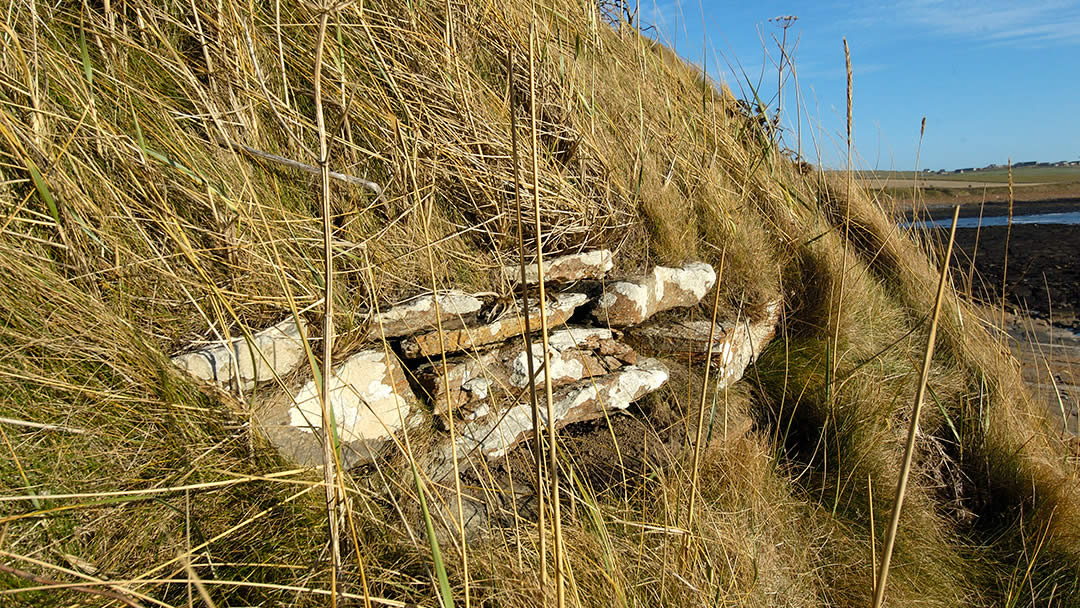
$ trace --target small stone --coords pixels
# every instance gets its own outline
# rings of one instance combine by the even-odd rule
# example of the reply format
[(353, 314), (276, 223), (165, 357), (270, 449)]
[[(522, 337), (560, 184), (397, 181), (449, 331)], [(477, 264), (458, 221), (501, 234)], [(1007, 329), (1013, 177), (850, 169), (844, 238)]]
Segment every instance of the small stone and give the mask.
[[(409, 337), (401, 341), (401, 350), (406, 358), (430, 357), (441, 354), (445, 344), (445, 352), (450, 353), (466, 350), (489, 344), (501, 342), (524, 333), (525, 320), (515, 312), (486, 325), (444, 331), (441, 340), (438, 331)], [(588, 300), (584, 294), (576, 293), (555, 294), (547, 306), (548, 327), (553, 328), (564, 324), (572, 315), (575, 309)], [(529, 327), (534, 331), (540, 330), (540, 311), (535, 307), (530, 307)]]
[[(509, 399), (516, 402), (524, 396), (529, 383), (528, 362), (524, 340), (517, 339), (495, 350), (448, 359), (445, 380), (441, 361), (424, 364), (416, 372), (419, 383), (433, 398), (436, 414), (446, 416), (448, 403), (456, 409), (467, 408), (476, 401), (493, 396), (498, 400)], [(550, 333), (548, 343), (553, 386), (559, 386), (585, 378), (604, 374), (610, 369), (593, 351), (605, 342), (611, 342), (612, 331), (604, 328), (568, 328)], [(534, 339), (532, 346), (532, 357), (537, 385), (544, 386), (542, 340)], [(450, 392), (450, 400), (446, 396), (447, 384)]]
[[(628, 366), (606, 375), (579, 381), (561, 388), (553, 397), (552, 407), (556, 429), (571, 423), (595, 419), (603, 416), (605, 412), (625, 409), (633, 402), (661, 387), (668, 380), (668, 373), (663, 364), (654, 359), (642, 358), (637, 366)], [(499, 415), (465, 424), (460, 431), (457, 448), (462, 457), (475, 451), (489, 458), (501, 457), (523, 440), (533, 435), (532, 407), (527, 404), (517, 404)], [(541, 423), (546, 425), (547, 406), (540, 408)]]
[(615, 282), (607, 286), (592, 314), (601, 323), (616, 327), (640, 324), (655, 313), (677, 307), (696, 305), (716, 282), (716, 274), (711, 266), (702, 262), (692, 262), (680, 268), (655, 267), (646, 275), (631, 280)]
[(227, 345), (218, 344), (172, 357), (173, 363), (199, 379), (217, 383), (235, 390), (239, 379), (239, 389), (249, 390), (257, 384), (271, 381), (292, 371), (304, 359), (304, 349), (301, 330), (293, 318), (289, 318), (271, 327), (254, 334), (250, 342), (244, 337), (236, 338)]
[(637, 362), (638, 356), (632, 347), (622, 342), (610, 339), (600, 341), (598, 347), (598, 351), (601, 355), (610, 356), (626, 364), (632, 365)]
[[(612, 251), (605, 249), (601, 249), (547, 259), (544, 262), (545, 282), (564, 282), (580, 280), (598, 280), (613, 268)], [(521, 272), (520, 265), (509, 265), (502, 268), (502, 274), (510, 281), (518, 284), (521, 280)], [(537, 266), (534, 262), (525, 266), (525, 283), (533, 284), (538, 282)]]
[[(423, 420), (412, 411), (416, 401), (397, 358), (391, 353), (388, 359), (382, 348), (357, 352), (335, 369), (330, 381), (329, 402), (342, 448), (342, 456), (348, 466), (370, 461), (378, 450), (393, 441), (394, 434), (406, 427), (414, 426)], [(322, 412), (319, 388), (312, 379), (296, 393), (294, 398), (279, 400), (257, 412), (255, 419), (279, 450), (301, 465), (317, 465), (322, 463), (322, 450), (317, 431), (322, 429)]]
[(710, 354), (709, 344), (710, 332), (712, 336), (712, 364), (718, 367), (720, 374), (718, 381), (721, 387), (727, 386), (741, 378), (746, 367), (755, 360), (767, 343), (773, 338), (779, 317), (780, 302), (774, 301), (766, 306), (766, 317), (760, 321), (753, 323), (745, 321), (717, 323), (714, 329), (710, 321), (680, 321), (636, 328), (628, 333), (628, 340), (651, 353), (674, 355), (690, 355), (695, 358), (704, 358)]
[(372, 316), (367, 331), (368, 339), (393, 338), (430, 330), (436, 327), (441, 319), (445, 329), (461, 327), (477, 313), (482, 306), (482, 301), (474, 296), (456, 291), (448, 291), (438, 295), (439, 314), (437, 319), (435, 312), (436, 298), (430, 294), (420, 295)]

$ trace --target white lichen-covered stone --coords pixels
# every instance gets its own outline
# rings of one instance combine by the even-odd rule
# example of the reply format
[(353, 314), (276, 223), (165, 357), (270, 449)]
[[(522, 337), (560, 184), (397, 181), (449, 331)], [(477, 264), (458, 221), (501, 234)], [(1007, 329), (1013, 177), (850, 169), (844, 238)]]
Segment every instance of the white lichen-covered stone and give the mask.
[[(419, 383), (432, 397), (437, 415), (447, 415), (448, 407), (474, 409), (477, 403), (492, 396), (499, 400), (521, 398), (529, 384), (529, 360), (523, 340), (517, 339), (494, 350), (447, 359), (445, 375), (441, 361), (424, 364), (415, 372)], [(612, 331), (606, 328), (576, 327), (551, 332), (549, 336), (549, 356), (553, 386), (559, 386), (585, 378), (604, 374), (623, 365), (623, 361), (606, 362), (603, 356), (613, 352), (624, 359), (633, 360), (634, 353), (628, 346), (614, 343)], [(540, 338), (535, 338), (532, 347), (533, 368), (536, 374), (535, 382), (542, 387), (545, 380), (543, 369), (543, 346)], [(458, 412), (464, 416), (472, 412)], [(450, 396), (447, 400), (447, 388)]]
[[(605, 274), (613, 268), (613, 260), (612, 251), (605, 249), (591, 251), (545, 259), (544, 264), (545, 282), (562, 282), (580, 280), (594, 280), (602, 278)], [(521, 282), (521, 272), (520, 265), (509, 265), (502, 268), (503, 275), (512, 282)], [(538, 282), (537, 264), (532, 263), (525, 266), (525, 281), (530, 284)]]
[(172, 357), (173, 363), (199, 379), (218, 383), (231, 388), (251, 389), (258, 383), (271, 381), (292, 371), (304, 359), (304, 349), (301, 328), (293, 319), (289, 318), (269, 328), (254, 334), (250, 341), (245, 337), (239, 337), (226, 344), (213, 345)]
[[(373, 452), (393, 441), (394, 434), (406, 427), (414, 426), (419, 421), (413, 409), (415, 399), (397, 358), (391, 353), (388, 359), (382, 348), (358, 352), (336, 368), (330, 379), (328, 413), (333, 416), (337, 436), (341, 442), (343, 457), (349, 465), (369, 460)], [(257, 414), (256, 418), (262, 428), (281, 451), (301, 464), (313, 465), (322, 463), (322, 454), (318, 431), (324, 428), (319, 388), (312, 379), (299, 389), (293, 398), (280, 400)]]
[(599, 322), (618, 327), (636, 325), (646, 320), (655, 313), (677, 307), (691, 306), (698, 303), (716, 282), (716, 274), (711, 265), (701, 262), (693, 262), (679, 268), (655, 267), (646, 275), (630, 280), (618, 281), (608, 285), (592, 313)]
[(774, 337), (782, 306), (780, 301), (773, 301), (766, 306), (765, 316), (762, 320), (752, 323), (745, 321), (726, 328), (730, 336), (721, 351), (719, 363), (720, 386), (724, 387), (742, 378), (745, 370), (760, 354), (769, 341)]
[[(457, 352), (503, 341), (524, 333), (525, 321), (523, 317), (517, 314), (510, 314), (485, 325), (444, 331), (441, 338), (438, 332), (412, 336), (401, 341), (401, 349), (406, 358), (430, 357), (445, 352)], [(565, 323), (577, 308), (586, 302), (588, 296), (578, 293), (564, 293), (553, 296), (547, 304), (548, 327), (554, 328)], [(530, 310), (529, 321), (530, 328), (534, 331), (540, 330), (540, 311), (535, 306)]]
[[(627, 366), (609, 374), (573, 383), (562, 388), (553, 395), (552, 408), (556, 429), (571, 423), (600, 418), (605, 412), (624, 409), (633, 402), (661, 387), (668, 380), (668, 373), (663, 364), (654, 359), (642, 358), (637, 365)], [(502, 457), (515, 445), (533, 435), (532, 408), (528, 403), (521, 403), (510, 408), (499, 415), (476, 420), (462, 426), (458, 437), (457, 448), (460, 458), (472, 453), (478, 453), (490, 458)], [(542, 403), (539, 411), (541, 424), (547, 426), (547, 405)]]
[[(628, 333), (628, 341), (652, 353), (682, 356), (688, 354), (694, 357), (706, 358), (711, 352), (711, 363), (717, 367), (719, 372), (718, 382), (722, 389), (741, 378), (747, 366), (754, 361), (768, 342), (772, 339), (779, 316), (781, 305), (778, 300), (766, 305), (764, 318), (754, 323), (744, 319), (717, 323), (713, 328), (711, 321), (680, 321), (637, 328)], [(709, 343), (710, 333), (712, 337), (711, 351)]]
[[(600, 373), (602, 366), (594, 357), (589, 357), (575, 348), (585, 345), (592, 341), (597, 343), (601, 340), (610, 340), (612, 335), (610, 330), (603, 328), (578, 328), (571, 330), (563, 330), (551, 333), (548, 342), (548, 356), (553, 384), (563, 384)], [(523, 349), (508, 362), (509, 381), (512, 386), (522, 388), (529, 386), (529, 366), (527, 352)], [(542, 385), (545, 381), (543, 344), (537, 339), (532, 346), (533, 368), (536, 372), (535, 384)]]
[(455, 290), (438, 294), (438, 318), (436, 314), (436, 298), (431, 294), (421, 295), (372, 316), (369, 323), (368, 336), (377, 339), (384, 335), (388, 338), (393, 338), (430, 330), (436, 327), (440, 319), (446, 328), (457, 328), (463, 325), (463, 320), (467, 320), (481, 309), (483, 302), (476, 297)]

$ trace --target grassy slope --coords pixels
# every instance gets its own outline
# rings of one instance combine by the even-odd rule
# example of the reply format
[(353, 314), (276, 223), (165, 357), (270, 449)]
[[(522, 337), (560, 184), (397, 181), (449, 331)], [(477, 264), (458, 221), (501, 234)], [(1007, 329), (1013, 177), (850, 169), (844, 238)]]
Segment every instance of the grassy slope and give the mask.
[[(545, 251), (615, 247), (622, 272), (651, 263), (726, 259), (720, 295), (727, 311), (784, 296), (784, 329), (743, 385), (723, 398), (724, 407), (753, 416), (756, 431), (746, 438), (711, 443), (704, 456), (699, 510), (689, 535), (655, 533), (684, 523), (691, 459), (677, 444), (663, 465), (628, 465), (626, 488), (567, 486), (578, 509), (566, 510), (574, 599), (585, 605), (729, 604), (866, 605), (871, 595), (873, 536), (879, 549), (890, 506), (932, 297), (935, 269), (864, 193), (835, 178), (797, 172), (725, 96), (703, 86), (698, 73), (630, 32), (609, 29), (588, 3), (558, 1), (538, 13), (537, 99), (528, 99), (528, 4), (484, 2), (453, 6), (453, 53), (447, 53), (444, 5), (368, 2), (344, 7), (332, 16), (323, 84), (335, 169), (383, 184), (382, 201), (359, 188), (336, 185), (339, 351), (356, 348), (366, 309), (429, 288), (426, 247), (436, 251), (438, 286), (506, 292), (495, 270), (515, 252), (507, 52), (515, 57), (523, 176), (529, 180), (527, 106), (532, 101), (540, 118), (540, 182)], [(315, 472), (293, 472), (244, 422), (259, 393), (236, 399), (200, 388), (170, 367), (166, 356), (192, 341), (268, 325), (291, 308), (315, 308), (321, 293), (321, 230), (314, 178), (217, 146), (219, 137), (314, 164), (313, 82), (316, 14), (291, 4), (255, 8), (237, 2), (194, 16), (189, 4), (132, 1), (108, 16), (102, 6), (16, 7), (0, 66), (0, 311), (0, 416), (25, 422), (0, 424), (5, 458), (0, 459), (0, 562), (56, 579), (151, 579), (119, 586), (173, 606), (188, 601), (187, 578), (179, 556), (187, 553), (219, 604), (325, 605), (325, 597), (281, 586), (327, 587), (325, 519)], [(946, 304), (917, 457), (888, 594), (893, 605), (1074, 605), (1080, 602), (1080, 524), (1075, 461), (1049, 436), (1014, 370), (968, 308), (954, 298)], [(351, 504), (343, 581), (347, 591), (433, 605), (432, 555), (416, 522), (416, 495), (393, 471), (399, 459), (349, 480)], [(503, 605), (534, 605), (539, 583), (533, 526), (523, 522), (486, 533), (470, 550), (472, 596)], [(644, 417), (694, 410), (684, 382), (645, 403)], [(459, 602), (464, 592), (458, 549), (448, 539), (442, 547)], [(44, 605), (96, 599), (80, 593), (16, 595)], [(0, 587), (28, 586), (26, 581), (0, 573)]]

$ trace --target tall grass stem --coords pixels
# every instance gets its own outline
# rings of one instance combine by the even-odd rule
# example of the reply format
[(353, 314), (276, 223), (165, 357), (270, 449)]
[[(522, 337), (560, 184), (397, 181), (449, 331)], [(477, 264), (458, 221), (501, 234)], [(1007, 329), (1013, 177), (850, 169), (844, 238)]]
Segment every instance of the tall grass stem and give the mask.
[[(553, 550), (554, 554), (556, 593), (556, 605), (560, 608), (565, 606), (564, 552), (561, 524), (559, 476), (557, 457), (557, 442), (555, 431), (553, 392), (550, 364), (545, 276), (543, 261), (543, 237), (542, 233), (539, 178), (539, 153), (536, 90), (535, 57), (537, 38), (534, 13), (534, 19), (530, 27), (530, 55), (529, 74), (530, 96), (530, 128), (531, 134), (533, 194), (535, 218), (536, 259), (543, 356), (545, 392), (547, 411), (549, 466), (548, 476), (551, 489)], [(532, 356), (531, 351), (527, 358)]]
[(941, 269), (920, 376), (909, 427), (902, 466), (884, 549), (878, 578), (874, 591), (874, 608), (880, 608), (883, 602), (886, 584), (899, 524), (899, 520), (904, 500), (912, 463), (920, 413), (926, 393), (940, 313), (941, 304), (946, 287), (950, 260), (955, 238), (960, 206), (955, 206), (949, 239)]

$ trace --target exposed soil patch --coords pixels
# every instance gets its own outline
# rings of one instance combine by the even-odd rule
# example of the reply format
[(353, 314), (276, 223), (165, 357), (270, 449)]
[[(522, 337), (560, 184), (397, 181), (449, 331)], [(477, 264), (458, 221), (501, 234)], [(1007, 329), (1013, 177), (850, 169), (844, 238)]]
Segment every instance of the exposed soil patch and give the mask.
[[(1008, 227), (984, 227), (980, 229), (957, 229), (956, 248), (953, 265), (953, 276), (958, 288), (989, 304), (1000, 306), (1003, 280), (1007, 308), (1018, 314), (1028, 313), (1037, 318), (1051, 321), (1058, 325), (1080, 329), (1080, 226), (1046, 224), (1042, 225), (1013, 225), (1010, 233)], [(1007, 269), (1005, 261), (1007, 235), (1009, 239)]]

